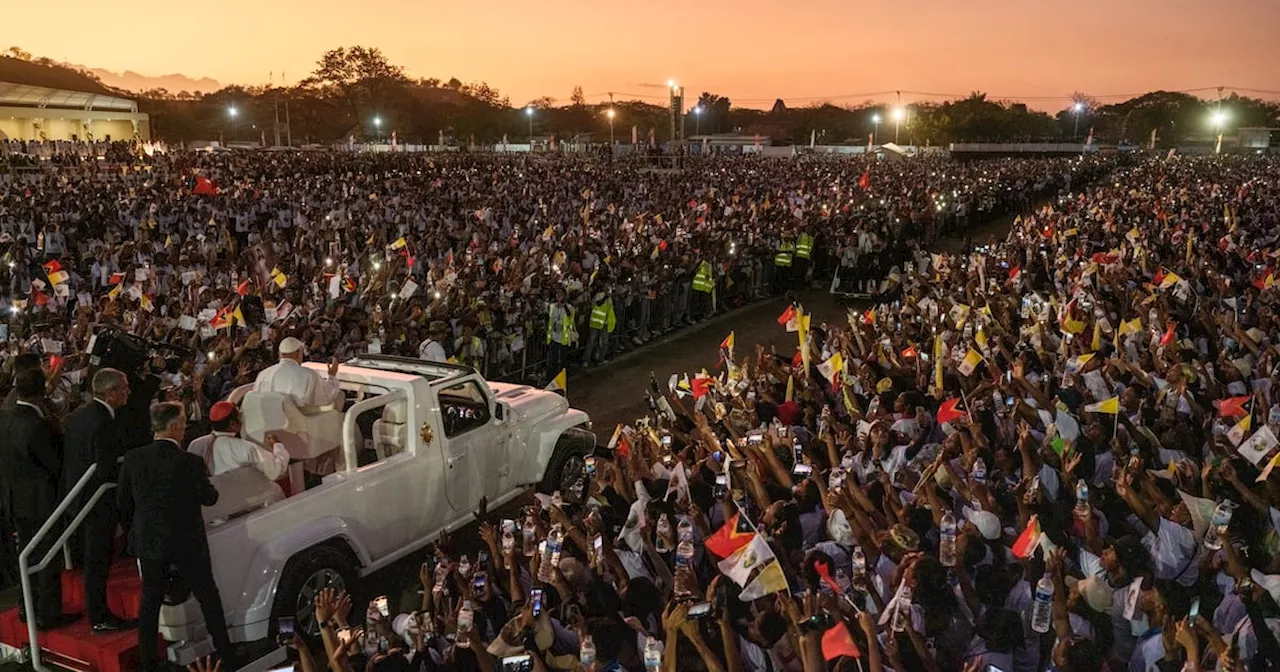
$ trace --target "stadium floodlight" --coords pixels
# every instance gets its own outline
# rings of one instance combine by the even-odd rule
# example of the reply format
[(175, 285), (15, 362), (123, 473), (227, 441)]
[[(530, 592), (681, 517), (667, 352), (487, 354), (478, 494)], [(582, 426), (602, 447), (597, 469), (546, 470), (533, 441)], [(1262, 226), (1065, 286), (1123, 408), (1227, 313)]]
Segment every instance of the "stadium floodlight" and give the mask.
[(902, 121), (905, 117), (905, 110), (900, 107), (895, 107), (892, 112), (893, 119), (897, 122)]
[(606, 114), (610, 120), (614, 119), (616, 115), (616, 111), (613, 109), (609, 109)]
[(1225, 124), (1228, 118), (1227, 112), (1219, 109), (1212, 114), (1211, 121), (1215, 128), (1221, 129)]
[(881, 118), (879, 114), (874, 114), (872, 118), (873, 124), (877, 124), (881, 123)]
[(1082, 112), (1085, 106), (1083, 102), (1076, 101), (1073, 106), (1073, 111), (1077, 113)]
[(382, 122), (381, 117), (379, 116), (375, 116), (372, 121), (375, 127), (380, 127)]
[(667, 83), (669, 88), (671, 89), (675, 89), (676, 87), (676, 83), (674, 79), (669, 79)]
[(527, 106), (525, 111), (528, 116), (531, 117), (534, 115), (534, 108), (531, 104), (530, 106)]
[(227, 108), (227, 112), (230, 117), (235, 118), (238, 114), (238, 109), (234, 105)]

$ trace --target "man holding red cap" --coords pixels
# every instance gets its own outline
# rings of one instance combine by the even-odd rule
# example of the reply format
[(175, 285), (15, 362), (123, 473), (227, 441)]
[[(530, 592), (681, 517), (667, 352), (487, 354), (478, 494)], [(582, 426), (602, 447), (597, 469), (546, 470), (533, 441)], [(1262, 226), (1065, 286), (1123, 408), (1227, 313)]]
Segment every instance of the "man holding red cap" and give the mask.
[(238, 408), (229, 401), (219, 401), (210, 408), (209, 417), (213, 429), (212, 433), (193, 440), (189, 446), (188, 451), (203, 458), (211, 476), (216, 476), (241, 467), (250, 466), (259, 470), (270, 481), (279, 480), (285, 473), (289, 464), (290, 456), (286, 449), (273, 434), (267, 434), (265, 440), (270, 449), (248, 440), (240, 438), (241, 420)]

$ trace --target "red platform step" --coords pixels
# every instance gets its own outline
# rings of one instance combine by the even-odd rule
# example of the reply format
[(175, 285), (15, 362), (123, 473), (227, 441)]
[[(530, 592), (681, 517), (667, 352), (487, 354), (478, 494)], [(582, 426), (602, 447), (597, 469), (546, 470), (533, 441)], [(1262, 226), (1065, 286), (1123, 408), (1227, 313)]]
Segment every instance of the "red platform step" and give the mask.
[[(91, 672), (127, 672), (138, 668), (137, 630), (102, 634), (94, 634), (84, 612), (84, 597), (83, 584), (79, 570), (62, 572), (63, 614), (81, 614), (80, 619), (70, 625), (40, 632), (37, 638), (42, 652), (49, 656), (49, 662), (58, 666)], [(136, 619), (140, 609), (141, 585), (135, 560), (117, 562), (111, 569), (107, 584), (108, 605), (113, 614), (130, 620)], [(28, 627), (19, 620), (19, 609), (15, 608), (0, 614), (0, 642), (16, 648), (26, 647), (28, 641)], [(162, 646), (161, 640), (157, 640), (157, 647)]]

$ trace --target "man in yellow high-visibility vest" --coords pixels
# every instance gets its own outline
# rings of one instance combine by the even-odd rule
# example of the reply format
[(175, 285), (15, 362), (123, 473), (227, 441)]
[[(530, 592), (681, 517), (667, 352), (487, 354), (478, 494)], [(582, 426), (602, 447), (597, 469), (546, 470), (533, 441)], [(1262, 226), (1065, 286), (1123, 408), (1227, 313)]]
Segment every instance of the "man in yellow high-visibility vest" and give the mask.
[(698, 304), (695, 310), (702, 314), (694, 314), (695, 320), (715, 313), (715, 277), (710, 262), (703, 260), (699, 264), (691, 284), (692, 290), (705, 298), (694, 297)]
[(793, 255), (796, 249), (789, 232), (784, 232), (780, 240), (774, 257), (775, 275), (775, 290), (784, 291), (790, 289), (792, 284), (792, 275)]
[(583, 358), (583, 366), (588, 367), (595, 363), (592, 356), (597, 356), (600, 363), (607, 361), (609, 353), (609, 337), (616, 329), (616, 316), (614, 310), (612, 296), (603, 291), (595, 293), (590, 320), (588, 337)]
[(574, 324), (575, 314), (574, 307), (566, 302), (566, 292), (562, 289), (557, 289), (555, 298), (548, 306), (548, 317), (546, 341), (548, 346), (547, 363), (548, 379), (552, 379), (562, 370), (566, 367), (566, 357), (568, 349), (578, 339)]
[(809, 281), (812, 270), (811, 256), (814, 243), (813, 237), (805, 230), (801, 229), (796, 239), (794, 259), (794, 277), (797, 285), (806, 285)]

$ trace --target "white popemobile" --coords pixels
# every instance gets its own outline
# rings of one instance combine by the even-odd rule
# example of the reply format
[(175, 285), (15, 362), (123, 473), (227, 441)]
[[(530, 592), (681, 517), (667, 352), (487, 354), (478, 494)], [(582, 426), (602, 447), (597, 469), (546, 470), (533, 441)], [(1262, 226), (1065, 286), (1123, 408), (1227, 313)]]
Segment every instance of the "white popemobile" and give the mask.
[[(360, 578), (421, 549), (444, 532), (472, 521), (482, 496), (493, 508), (517, 497), (532, 486), (548, 491), (566, 489), (582, 475), (584, 457), (596, 446), (586, 413), (571, 408), (561, 395), (525, 386), (487, 382), (471, 368), (397, 357), (365, 355), (340, 365), (337, 376), (348, 407), (303, 414), (282, 394), (253, 392), (253, 384), (237, 389), (229, 399), (242, 407), (245, 437), (261, 440), (267, 432), (275, 434), (291, 453), (291, 496), (282, 498), (279, 487), (250, 467), (213, 477), (221, 499), (206, 515), (212, 562), (233, 642), (259, 641), (275, 633), (278, 617), (294, 617), (299, 632), (316, 634), (312, 603), (317, 592), (327, 586), (350, 588)], [(211, 650), (203, 620), (195, 599), (187, 596), (184, 602), (162, 608), (160, 633), (169, 641), (180, 642), (170, 656), (181, 662)], [(321, 483), (303, 491), (302, 464), (310, 471), (326, 474)], [(325, 376), (325, 364), (305, 363)]]

